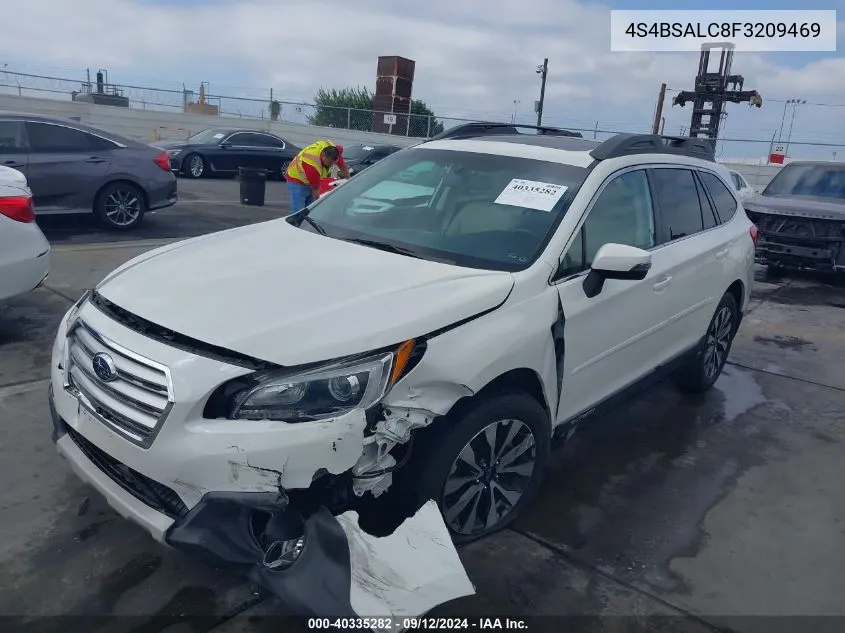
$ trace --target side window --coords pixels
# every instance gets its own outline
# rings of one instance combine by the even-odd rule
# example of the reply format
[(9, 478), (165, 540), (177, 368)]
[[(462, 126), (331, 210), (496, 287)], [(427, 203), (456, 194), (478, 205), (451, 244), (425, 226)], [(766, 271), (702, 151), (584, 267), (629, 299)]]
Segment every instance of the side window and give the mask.
[(692, 171), (687, 169), (667, 168), (660, 168), (652, 170), (652, 177), (655, 196), (660, 211), (661, 225), (661, 243), (670, 241), (695, 234), (703, 230), (704, 226), (698, 192)]
[(743, 186), (742, 182), (738, 174), (734, 172), (731, 172), (731, 177), (734, 185), (737, 191), (742, 190)]
[(611, 180), (604, 188), (594, 202), (580, 231), (568, 250), (563, 263), (561, 273), (567, 275), (576, 273), (589, 268), (598, 250), (607, 243), (616, 243), (647, 249), (655, 247), (655, 236), (654, 215), (648, 181), (644, 170), (637, 170), (626, 173)]
[(696, 178), (696, 186), (698, 193), (700, 206), (702, 211), (703, 227), (704, 230), (717, 226), (719, 222), (714, 209), (700, 181)]
[(27, 153), (27, 146), (25, 128), (23, 121), (0, 121), (0, 154), (10, 154)]
[(699, 172), (700, 178), (709, 193), (715, 205), (717, 214), (721, 223), (725, 223), (733, 217), (737, 209), (737, 203), (734, 196), (723, 183), (722, 180), (713, 174), (705, 172)]
[(389, 153), (389, 151), (385, 149), (377, 149), (372, 152), (368, 158), (371, 162), (375, 162), (380, 160), (386, 157)]
[(57, 153), (62, 152), (85, 152), (92, 151), (92, 145), (89, 139), (93, 138), (84, 132), (64, 126), (32, 122), (27, 122), (26, 127), (31, 151), (36, 153), (43, 152)]
[(232, 146), (251, 147), (264, 147), (269, 146), (268, 137), (259, 134), (243, 133), (235, 134), (228, 141)]
[(94, 135), (88, 134), (89, 151), (107, 151), (117, 149), (118, 145), (106, 139)]

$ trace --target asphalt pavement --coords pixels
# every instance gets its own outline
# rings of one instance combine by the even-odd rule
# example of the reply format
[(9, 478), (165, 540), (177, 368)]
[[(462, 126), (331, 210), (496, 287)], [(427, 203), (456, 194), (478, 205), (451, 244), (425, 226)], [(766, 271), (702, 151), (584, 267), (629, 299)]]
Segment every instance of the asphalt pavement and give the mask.
[[(747, 631), (779, 630), (767, 616), (845, 615), (845, 494), (842, 472), (845, 438), (845, 284), (801, 275), (768, 280), (761, 271), (751, 309), (740, 330), (728, 365), (714, 390), (702, 397), (684, 397), (667, 384), (648, 391), (556, 449), (541, 493), (514, 528), (461, 549), (461, 556), (478, 594), (437, 608), (434, 615), (549, 616), (603, 616), (586, 620), (541, 620), (531, 630), (655, 630), (709, 631), (720, 625)], [(262, 208), (239, 205), (237, 181), (180, 181), (181, 203), (150, 216), (140, 231), (129, 234), (103, 232), (87, 219), (55, 218), (39, 220), (54, 247), (53, 271), (45, 287), (0, 305), (0, 474), (0, 615), (27, 616), (42, 631), (197, 631), (223, 633), (279, 631), (278, 622), (260, 619), (279, 610), (276, 600), (258, 594), (239, 576), (155, 544), (142, 530), (116, 516), (97, 493), (81, 483), (53, 451), (46, 397), (49, 357), (55, 327), (68, 305), (112, 269), (139, 253), (170, 241), (285, 215), (288, 211), (283, 183), (268, 183), (268, 205)], [(159, 615), (197, 616), (177, 630)], [(74, 621), (44, 616), (77, 615)], [(819, 623), (806, 623), (805, 630), (819, 630)]]

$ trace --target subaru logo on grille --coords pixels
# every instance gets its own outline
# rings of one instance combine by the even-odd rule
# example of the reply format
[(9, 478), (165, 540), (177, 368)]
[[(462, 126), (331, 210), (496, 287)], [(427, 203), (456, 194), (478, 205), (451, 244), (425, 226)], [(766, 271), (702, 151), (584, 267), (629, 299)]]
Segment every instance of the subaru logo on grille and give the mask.
[(92, 359), (92, 367), (95, 374), (102, 382), (109, 382), (115, 380), (118, 376), (116, 367), (113, 360), (108, 354), (102, 353), (96, 353)]

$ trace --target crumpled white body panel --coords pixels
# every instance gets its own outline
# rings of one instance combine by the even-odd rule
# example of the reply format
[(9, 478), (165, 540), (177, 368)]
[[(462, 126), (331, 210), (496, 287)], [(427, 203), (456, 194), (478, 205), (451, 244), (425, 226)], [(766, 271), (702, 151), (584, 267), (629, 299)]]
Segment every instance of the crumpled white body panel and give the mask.
[(337, 517), (348, 539), (352, 571), (351, 606), (360, 617), (387, 617), (400, 618), (421, 616), (437, 606), (454, 599), (475, 594), (475, 589), (466, 572), (454, 546), (436, 503), (429, 501), (389, 536), (377, 537), (365, 533), (358, 525), (358, 514), (352, 510)]

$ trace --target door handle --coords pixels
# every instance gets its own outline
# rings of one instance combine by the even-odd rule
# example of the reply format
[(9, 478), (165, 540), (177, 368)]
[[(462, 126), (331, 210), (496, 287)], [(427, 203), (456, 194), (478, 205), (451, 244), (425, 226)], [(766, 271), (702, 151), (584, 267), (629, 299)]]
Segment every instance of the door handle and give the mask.
[(659, 292), (665, 289), (672, 281), (672, 277), (667, 277), (657, 282), (653, 285), (653, 289), (655, 292)]
[(91, 157), (87, 159), (84, 161), (87, 163), (101, 163), (106, 162), (106, 158), (96, 157)]
[(726, 248), (725, 250), (719, 251), (714, 255), (717, 260), (721, 260), (725, 258), (728, 254), (730, 250), (730, 248)]

